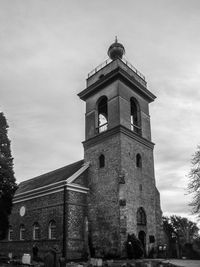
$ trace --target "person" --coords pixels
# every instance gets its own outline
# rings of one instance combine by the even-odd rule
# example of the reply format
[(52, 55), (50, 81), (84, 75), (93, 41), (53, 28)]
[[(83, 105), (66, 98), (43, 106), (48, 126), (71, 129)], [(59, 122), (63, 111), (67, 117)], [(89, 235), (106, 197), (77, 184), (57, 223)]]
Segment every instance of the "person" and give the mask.
[(37, 260), (38, 256), (38, 246), (37, 248), (36, 244), (33, 244), (32, 252), (33, 254), (33, 260)]
[(127, 255), (129, 259), (134, 259), (132, 258), (137, 259), (142, 258), (144, 254), (144, 252), (142, 244), (138, 238), (133, 234), (128, 234), (127, 239), (126, 245)]
[(58, 246), (59, 245), (54, 245), (53, 247), (49, 249), (49, 250), (46, 254), (44, 258), (44, 267), (59, 267), (59, 258), (60, 250)]

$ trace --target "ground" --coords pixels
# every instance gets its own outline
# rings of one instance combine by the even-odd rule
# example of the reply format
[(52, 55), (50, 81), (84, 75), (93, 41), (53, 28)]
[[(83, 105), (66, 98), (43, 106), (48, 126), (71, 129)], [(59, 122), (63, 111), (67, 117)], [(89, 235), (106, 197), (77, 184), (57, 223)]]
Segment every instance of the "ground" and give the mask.
[(175, 259), (171, 259), (167, 261), (178, 266), (187, 267), (200, 267), (200, 260), (185, 260)]

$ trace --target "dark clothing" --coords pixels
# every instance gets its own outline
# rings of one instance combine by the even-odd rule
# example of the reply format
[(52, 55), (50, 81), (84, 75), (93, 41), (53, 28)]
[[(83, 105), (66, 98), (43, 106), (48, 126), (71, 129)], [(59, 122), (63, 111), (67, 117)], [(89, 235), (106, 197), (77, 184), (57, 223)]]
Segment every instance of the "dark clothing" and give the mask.
[(38, 257), (38, 247), (34, 245), (32, 249), (33, 256), (33, 260), (36, 260)]

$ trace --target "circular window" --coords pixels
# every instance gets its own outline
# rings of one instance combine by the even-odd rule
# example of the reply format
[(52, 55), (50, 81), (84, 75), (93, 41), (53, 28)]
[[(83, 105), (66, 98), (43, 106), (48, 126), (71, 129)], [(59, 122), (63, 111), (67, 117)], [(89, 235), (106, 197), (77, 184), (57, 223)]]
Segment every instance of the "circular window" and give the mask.
[(25, 206), (23, 206), (21, 207), (19, 212), (21, 217), (23, 217), (25, 214), (26, 210)]

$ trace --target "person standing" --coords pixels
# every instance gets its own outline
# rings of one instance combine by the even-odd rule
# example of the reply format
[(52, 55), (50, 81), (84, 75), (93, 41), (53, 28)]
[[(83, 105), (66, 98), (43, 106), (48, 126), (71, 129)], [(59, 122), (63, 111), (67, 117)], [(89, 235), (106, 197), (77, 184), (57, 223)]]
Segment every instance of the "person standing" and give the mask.
[(38, 246), (37, 248), (36, 244), (33, 244), (32, 252), (33, 256), (33, 261), (37, 260), (38, 256)]

